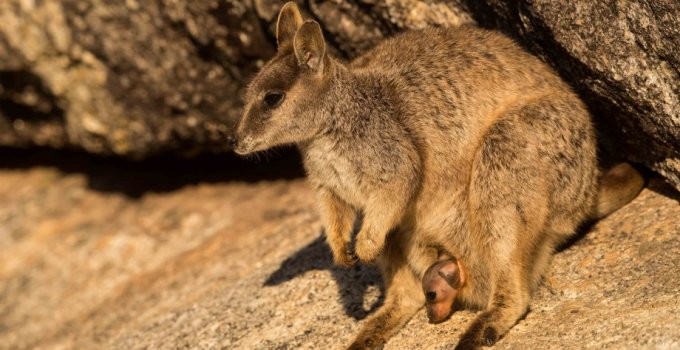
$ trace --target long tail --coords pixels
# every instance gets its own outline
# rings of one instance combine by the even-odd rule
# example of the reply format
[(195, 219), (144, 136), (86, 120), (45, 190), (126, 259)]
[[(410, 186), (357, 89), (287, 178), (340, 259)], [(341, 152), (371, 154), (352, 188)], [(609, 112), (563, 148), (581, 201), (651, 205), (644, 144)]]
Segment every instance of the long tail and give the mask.
[(600, 181), (597, 206), (596, 207), (595, 218), (602, 218), (615, 211), (631, 201), (637, 196), (644, 186), (645, 181), (642, 175), (628, 163), (619, 163), (603, 173)]

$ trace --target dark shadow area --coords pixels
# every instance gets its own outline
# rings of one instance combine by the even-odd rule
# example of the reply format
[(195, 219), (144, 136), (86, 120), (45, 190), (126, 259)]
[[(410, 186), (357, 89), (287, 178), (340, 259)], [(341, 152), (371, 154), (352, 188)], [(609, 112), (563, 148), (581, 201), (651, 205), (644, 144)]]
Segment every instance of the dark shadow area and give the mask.
[[(339, 268), (333, 264), (330, 249), (323, 234), (283, 261), (278, 269), (271, 274), (265, 282), (263, 286), (275, 286), (291, 280), (309, 271), (318, 270), (330, 270), (337, 285), (344, 310), (347, 315), (357, 319), (362, 319), (383, 304), (385, 292), (380, 273), (376, 267), (358, 264), (349, 269)], [(380, 297), (368, 310), (363, 307), (364, 295), (370, 286), (377, 286), (380, 290)]]
[(203, 183), (216, 183), (237, 181), (252, 183), (265, 180), (289, 179), (302, 178), (304, 174), (299, 153), (293, 148), (282, 149), (258, 160), (241, 158), (233, 154), (203, 155), (188, 159), (174, 156), (158, 156), (138, 162), (111, 157), (94, 156), (83, 152), (71, 151), (60, 151), (45, 149), (35, 149), (26, 150), (6, 148), (0, 148), (0, 170), (25, 169), (36, 167), (53, 167), (66, 174), (73, 173), (84, 174), (88, 179), (88, 187), (96, 191), (121, 193), (132, 198), (138, 198), (148, 192), (166, 192), (173, 191), (188, 185)]
[(592, 220), (584, 223), (579, 226), (574, 235), (573, 235), (567, 240), (559, 245), (558, 246), (555, 251), (558, 253), (562, 252), (578, 244), (592, 229), (597, 222), (596, 220)]
[[(1, 70), (0, 75), (0, 113), (11, 121), (19, 119), (29, 123), (49, 121), (64, 124), (64, 111), (58, 107), (57, 99), (44, 84), (41, 78), (30, 71), (24, 70), (17, 70), (13, 71)], [(31, 103), (27, 103), (30, 99)]]
[(646, 188), (656, 193), (665, 197), (673, 200), (680, 203), (680, 193), (673, 187), (664, 180), (664, 179), (657, 176), (651, 179), (647, 182)]

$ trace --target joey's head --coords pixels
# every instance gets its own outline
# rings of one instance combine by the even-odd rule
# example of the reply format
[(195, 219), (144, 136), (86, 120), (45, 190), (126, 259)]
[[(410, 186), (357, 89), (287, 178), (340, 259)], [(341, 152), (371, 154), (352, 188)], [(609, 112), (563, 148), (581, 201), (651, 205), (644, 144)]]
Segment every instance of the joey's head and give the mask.
[(423, 291), (426, 298), (426, 308), (428, 317), (431, 323), (439, 323), (445, 321), (450, 316), (453, 311), (453, 307), (460, 290), (464, 285), (466, 281), (466, 272), (460, 260), (449, 256), (441, 256), (439, 261), (431, 266), (425, 273), (422, 282)]
[(246, 154), (267, 149), (279, 145), (303, 142), (313, 138), (322, 128), (320, 117), (318, 111), (324, 100), (329, 81), (328, 74), (333, 63), (326, 53), (325, 41), (319, 24), (313, 20), (304, 22), (297, 6), (293, 1), (283, 5), (278, 17), (276, 33), (278, 45), (277, 54), (266, 64), (252, 81), (247, 89), (244, 112), (237, 125), (234, 137), (234, 150), (239, 154)]

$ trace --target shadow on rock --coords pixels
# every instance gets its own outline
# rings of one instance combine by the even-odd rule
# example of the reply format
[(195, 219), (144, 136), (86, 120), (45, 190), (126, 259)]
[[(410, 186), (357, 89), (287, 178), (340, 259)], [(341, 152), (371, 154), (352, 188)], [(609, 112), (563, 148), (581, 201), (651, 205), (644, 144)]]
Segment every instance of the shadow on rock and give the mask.
[(673, 187), (662, 178), (656, 177), (649, 180), (646, 187), (650, 190), (665, 197), (673, 200), (680, 203), (680, 192), (676, 191)]
[(87, 184), (90, 189), (106, 193), (120, 193), (132, 198), (138, 198), (149, 192), (154, 193), (163, 193), (173, 191), (188, 185), (203, 183), (245, 182), (252, 183), (265, 180), (292, 179), (304, 177), (304, 173), (300, 156), (297, 151), (291, 148), (286, 148), (259, 158), (244, 159), (232, 154), (201, 155), (193, 158), (182, 158), (175, 156), (159, 156), (140, 161), (123, 160), (119, 158), (95, 156), (81, 152), (40, 149), (25, 150), (6, 148), (0, 148), (0, 170), (27, 169), (38, 167), (53, 167), (65, 174), (84, 174), (87, 178)]
[(558, 253), (562, 252), (570, 248), (579, 244), (593, 228), (598, 221), (587, 221), (578, 227), (573, 235), (565, 241), (558, 245), (555, 251)]
[[(383, 304), (384, 298), (384, 287), (380, 273), (376, 267), (358, 264), (349, 269), (340, 268), (334, 265), (331, 258), (331, 252), (323, 234), (282, 262), (280, 267), (269, 276), (263, 286), (276, 286), (291, 280), (309, 271), (318, 270), (330, 270), (337, 284), (344, 310), (347, 315), (357, 319), (362, 319)], [(370, 286), (377, 286), (380, 291), (380, 296), (367, 310), (364, 306), (364, 297)]]

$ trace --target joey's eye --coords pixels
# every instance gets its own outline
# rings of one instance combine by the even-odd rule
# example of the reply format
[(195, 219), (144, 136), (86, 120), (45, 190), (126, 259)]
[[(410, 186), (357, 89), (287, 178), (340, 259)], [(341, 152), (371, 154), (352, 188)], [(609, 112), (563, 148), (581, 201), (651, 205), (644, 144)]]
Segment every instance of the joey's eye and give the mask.
[(426, 298), (428, 302), (432, 302), (436, 301), (437, 295), (435, 291), (428, 291), (426, 294)]
[(275, 91), (271, 91), (273, 92), (267, 92), (264, 97), (264, 101), (267, 106), (271, 108), (278, 107), (284, 99), (285, 96), (283, 92)]

